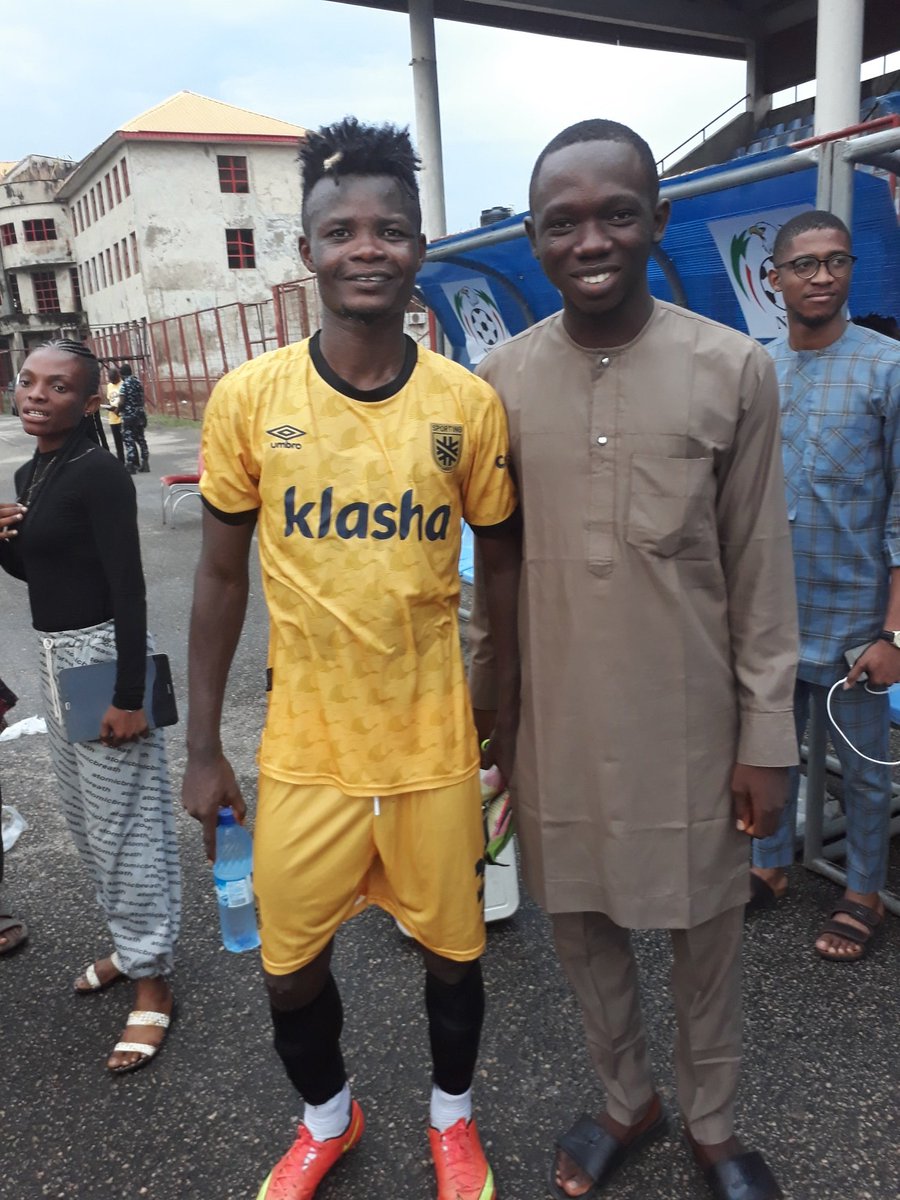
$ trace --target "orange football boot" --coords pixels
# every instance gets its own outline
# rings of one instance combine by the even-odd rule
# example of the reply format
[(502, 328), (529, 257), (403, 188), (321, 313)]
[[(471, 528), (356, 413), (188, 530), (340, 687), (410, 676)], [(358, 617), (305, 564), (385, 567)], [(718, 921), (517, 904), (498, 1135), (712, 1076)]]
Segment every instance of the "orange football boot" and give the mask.
[(304, 1123), (299, 1125), (297, 1138), (290, 1149), (272, 1170), (259, 1191), (257, 1200), (312, 1200), (321, 1181), (332, 1167), (359, 1142), (365, 1127), (364, 1115), (356, 1101), (352, 1101), (350, 1119), (347, 1129), (337, 1137), (321, 1141), (316, 1141)]
[(438, 1183), (437, 1200), (497, 1200), (492, 1172), (483, 1151), (474, 1119), (467, 1121), (461, 1118), (442, 1133), (433, 1128), (429, 1129), (429, 1140)]

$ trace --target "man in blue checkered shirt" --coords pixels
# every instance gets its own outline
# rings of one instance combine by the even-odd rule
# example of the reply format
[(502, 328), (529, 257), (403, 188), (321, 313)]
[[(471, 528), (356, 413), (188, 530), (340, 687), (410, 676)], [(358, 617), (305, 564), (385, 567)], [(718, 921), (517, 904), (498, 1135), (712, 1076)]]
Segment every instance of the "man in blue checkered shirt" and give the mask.
[[(824, 714), (829, 687), (846, 674), (847, 684), (833, 695), (832, 712), (859, 755), (828, 724), (842, 768), (847, 829), (847, 890), (814, 944), (822, 957), (843, 962), (861, 959), (885, 912), (878, 894), (886, 880), (891, 794), (890, 768), (865, 759), (888, 760), (890, 719), (887, 695), (869, 693), (861, 676), (881, 689), (900, 680), (900, 342), (847, 322), (845, 310), (855, 259), (847, 226), (830, 212), (814, 211), (799, 214), (784, 225), (776, 238), (770, 282), (783, 297), (788, 319), (788, 337), (770, 345), (780, 385), (784, 466), (796, 572), (801, 646), (794, 704), (798, 738), (802, 738), (811, 703)], [(787, 891), (786, 867), (793, 861), (798, 772), (779, 832), (754, 844), (752, 908), (770, 906)], [(849, 672), (845, 653), (866, 647)]]

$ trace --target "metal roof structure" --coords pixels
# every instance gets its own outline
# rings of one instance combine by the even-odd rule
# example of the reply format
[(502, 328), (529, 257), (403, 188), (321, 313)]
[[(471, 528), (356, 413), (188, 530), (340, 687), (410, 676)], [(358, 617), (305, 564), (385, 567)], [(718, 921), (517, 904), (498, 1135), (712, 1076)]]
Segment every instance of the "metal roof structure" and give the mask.
[(299, 138), (306, 132), (302, 127), (185, 90), (176, 94), (120, 126), (118, 132), (125, 135), (143, 134), (204, 135), (248, 135), (255, 138), (270, 136)]
[[(754, 61), (754, 91), (759, 95), (772, 93), (815, 78), (817, 0), (434, 0), (434, 18), (470, 24), (631, 47)], [(900, 23), (897, 0), (866, 0), (862, 60), (874, 59), (900, 48)], [(409, 12), (409, 0), (338, 0), (343, 3), (398, 12)]]

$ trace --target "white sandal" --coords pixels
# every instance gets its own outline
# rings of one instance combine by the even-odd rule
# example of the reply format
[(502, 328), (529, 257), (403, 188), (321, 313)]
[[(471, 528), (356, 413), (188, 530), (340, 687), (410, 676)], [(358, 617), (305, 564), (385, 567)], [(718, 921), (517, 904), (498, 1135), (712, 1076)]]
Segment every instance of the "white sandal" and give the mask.
[[(120, 1041), (115, 1045), (112, 1053), (136, 1053), (142, 1056), (132, 1063), (116, 1067), (107, 1067), (113, 1074), (122, 1074), (131, 1072), (141, 1068), (151, 1061), (158, 1053), (165, 1041), (164, 1037), (158, 1045), (144, 1043)], [(144, 1010), (134, 1010), (128, 1014), (126, 1026), (156, 1027), (168, 1031), (175, 1013), (171, 1014)]]
[[(114, 951), (108, 957), (117, 973), (105, 982), (101, 981), (96, 970), (96, 963), (92, 962), (84, 969), (81, 975), (76, 978), (74, 986), (75, 992), (81, 995), (87, 995), (101, 991), (126, 977), (118, 953)], [(77, 986), (81, 980), (86, 981), (88, 987), (81, 987)]]

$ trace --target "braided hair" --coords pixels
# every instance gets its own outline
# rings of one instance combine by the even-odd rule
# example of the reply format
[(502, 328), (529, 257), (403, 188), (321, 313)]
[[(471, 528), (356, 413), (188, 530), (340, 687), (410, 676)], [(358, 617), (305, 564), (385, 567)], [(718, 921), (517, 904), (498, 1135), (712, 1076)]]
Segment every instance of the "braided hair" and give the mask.
[[(83, 343), (69, 339), (54, 339), (41, 344), (40, 349), (51, 349), (71, 354), (81, 359), (87, 365), (87, 380), (86, 385), (89, 396), (99, 392), (101, 382), (100, 363), (89, 347)], [(109, 449), (102, 422), (98, 413), (86, 414), (79, 430), (80, 434), (89, 438), (104, 449)]]
[(74, 355), (82, 360), (87, 364), (88, 376), (86, 385), (88, 390), (88, 395), (95, 395), (100, 389), (100, 364), (96, 357), (88, 346), (81, 342), (69, 339), (53, 339), (39, 345), (38, 349), (49, 349)]
[[(29, 505), (29, 512), (33, 514), (34, 510), (45, 494), (47, 487), (69, 459), (73, 457), (80, 442), (86, 438), (99, 447), (108, 450), (105, 435), (97, 413), (86, 414), (81, 422), (69, 435), (55, 456), (51, 466), (46, 469), (42, 485), (36, 489), (33, 500)], [(90, 348), (83, 343), (68, 339), (52, 339), (38, 346), (40, 350), (48, 349), (74, 355), (86, 364), (85, 400), (99, 392), (100, 384), (100, 364)], [(22, 495), (27, 496), (34, 480), (40, 460), (40, 453), (36, 446), (22, 489)]]

